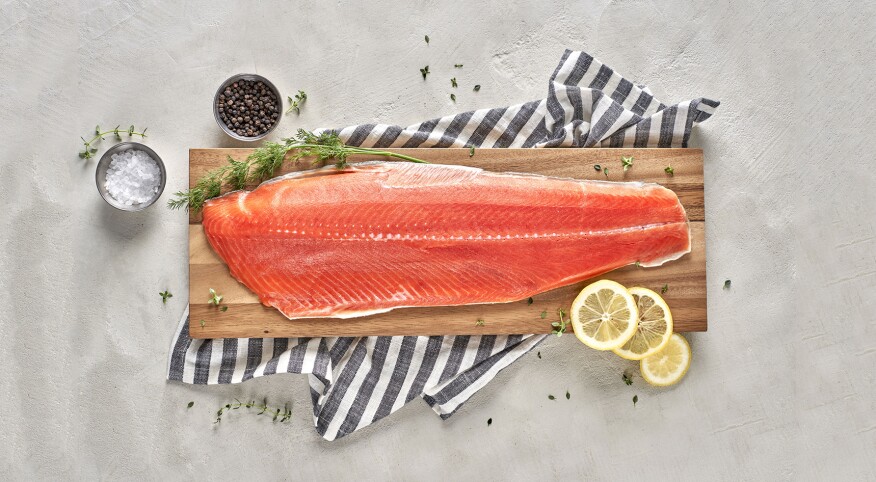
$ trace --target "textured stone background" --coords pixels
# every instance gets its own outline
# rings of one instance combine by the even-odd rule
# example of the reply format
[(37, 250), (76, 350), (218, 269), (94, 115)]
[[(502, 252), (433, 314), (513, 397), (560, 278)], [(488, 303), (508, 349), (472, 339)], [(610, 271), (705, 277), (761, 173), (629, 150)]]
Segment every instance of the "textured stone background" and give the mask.
[[(256, 2), (164, 1), (30, 2), (0, 1), (0, 234), (0, 368), (0, 472), (21, 479), (301, 479), (308, 478), (529, 480), (580, 477), (595, 479), (859, 480), (876, 477), (876, 413), (874, 381), (876, 358), (876, 261), (873, 87), (876, 11), (872, 2), (715, 2), (585, 1), (400, 2)], [(417, 400), (381, 423), (330, 444), (314, 434), (305, 377), (280, 375), (231, 386), (202, 388), (164, 382), (168, 345), (186, 301), (186, 216), (158, 206), (136, 215), (115, 212), (100, 200), (94, 186), (94, 163), (77, 159), (78, 139), (98, 123), (149, 126), (149, 144), (164, 157), (170, 176), (164, 199), (186, 185), (187, 148), (236, 145), (221, 134), (210, 115), (211, 95), (225, 76), (242, 71), (265, 74), (287, 94), (303, 88), (311, 96), (300, 117), (287, 116), (278, 131), (376, 121), (404, 124), (468, 109), (506, 105), (545, 96), (548, 77), (565, 47), (587, 50), (622, 73), (648, 84), (664, 103), (702, 95), (723, 101), (716, 115), (697, 130), (692, 141), (706, 151), (710, 332), (693, 335), (694, 363), (685, 381), (673, 389), (650, 389), (638, 376), (629, 388), (619, 378), (630, 363), (583, 348), (573, 337), (553, 338), (506, 371), (445, 423)], [(212, 412), (227, 399), (264, 395), (296, 404), (292, 423), (281, 426), (237, 412), (213, 427)], [(449, 76), (459, 77), (458, 103), (449, 102)], [(156, 293), (166, 287), (177, 295), (164, 307)], [(434, 74), (424, 84), (417, 69), (427, 63)], [(720, 289), (725, 277), (733, 280), (732, 290)], [(569, 390), (573, 398), (546, 399)]]

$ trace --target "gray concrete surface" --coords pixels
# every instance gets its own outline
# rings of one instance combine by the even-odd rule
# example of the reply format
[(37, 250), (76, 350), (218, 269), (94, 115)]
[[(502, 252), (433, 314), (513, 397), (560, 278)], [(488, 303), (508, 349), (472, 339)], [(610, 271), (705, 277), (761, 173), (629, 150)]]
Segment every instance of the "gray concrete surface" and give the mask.
[[(875, 298), (876, 261), (873, 87), (876, 11), (872, 2), (710, 2), (590, 1), (398, 2), (258, 2), (162, 1), (30, 2), (0, 1), (0, 205), (0, 370), (0, 472), (10, 479), (475, 480), (860, 480), (876, 478)], [(325, 442), (314, 433), (304, 377), (274, 376), (235, 386), (194, 387), (164, 382), (168, 345), (186, 300), (186, 216), (159, 206), (135, 215), (112, 211), (96, 194), (92, 163), (77, 159), (78, 139), (97, 124), (148, 125), (150, 145), (163, 156), (171, 175), (164, 198), (186, 184), (187, 148), (237, 145), (221, 135), (210, 114), (210, 98), (218, 83), (233, 72), (254, 71), (273, 78), (283, 92), (308, 91), (309, 100), (300, 117), (285, 117), (279, 131), (373, 121), (406, 123), (463, 110), (521, 102), (545, 96), (547, 78), (565, 47), (585, 49), (620, 71), (647, 84), (666, 102), (703, 95), (723, 101), (718, 113), (696, 132), (692, 142), (706, 151), (710, 332), (691, 336), (695, 361), (685, 381), (672, 389), (651, 389), (638, 376), (630, 388), (621, 383), (621, 371), (634, 365), (584, 348), (571, 337), (553, 338), (502, 374), (451, 419), (443, 422), (418, 400), (388, 419), (337, 442)], [(214, 427), (211, 413), (229, 398), (262, 396), (294, 402), (294, 419), (286, 426), (237, 412)], [(461, 90), (455, 105), (446, 98), (452, 63), (460, 62), (459, 82), (484, 86), (478, 95)], [(156, 292), (168, 288), (176, 295), (163, 307)], [(433, 77), (423, 84), (417, 68), (429, 63)]]

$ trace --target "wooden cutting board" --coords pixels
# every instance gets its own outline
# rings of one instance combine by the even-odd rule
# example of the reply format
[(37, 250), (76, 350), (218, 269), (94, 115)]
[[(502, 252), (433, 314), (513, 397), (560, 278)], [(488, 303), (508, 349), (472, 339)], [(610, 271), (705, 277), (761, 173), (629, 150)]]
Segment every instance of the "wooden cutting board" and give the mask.
[[(199, 215), (191, 215), (189, 231), (190, 335), (195, 338), (348, 336), (550, 333), (558, 307), (568, 309), (577, 294), (590, 280), (535, 296), (531, 305), (525, 300), (513, 303), (425, 308), (406, 308), (367, 317), (350, 319), (309, 319), (289, 320), (276, 310), (261, 305), (256, 296), (232, 277), (223, 262), (214, 254), (204, 235)], [(393, 149), (434, 163), (468, 165), (498, 172), (525, 172), (569, 178), (620, 181), (636, 180), (659, 183), (675, 191), (685, 208), (691, 224), (692, 252), (680, 259), (656, 268), (639, 268), (632, 266), (613, 271), (604, 276), (628, 286), (643, 286), (659, 292), (665, 283), (669, 288), (663, 296), (672, 310), (676, 332), (707, 330), (706, 309), (706, 266), (704, 224), (703, 155), (700, 149), (478, 149), (471, 158), (468, 149), (428, 149)], [(190, 149), (190, 186), (208, 171), (226, 164), (228, 156), (243, 160), (252, 149)], [(208, 303), (210, 287), (224, 296), (223, 303), (229, 308), (223, 312)], [(621, 156), (634, 156), (634, 165), (626, 173), (622, 170)], [(283, 172), (306, 169), (307, 162), (297, 166), (285, 166)], [(350, 157), (351, 162), (373, 160), (374, 156)], [(670, 164), (674, 169), (674, 177), (663, 171)], [(604, 171), (598, 173), (593, 167), (600, 164)]]

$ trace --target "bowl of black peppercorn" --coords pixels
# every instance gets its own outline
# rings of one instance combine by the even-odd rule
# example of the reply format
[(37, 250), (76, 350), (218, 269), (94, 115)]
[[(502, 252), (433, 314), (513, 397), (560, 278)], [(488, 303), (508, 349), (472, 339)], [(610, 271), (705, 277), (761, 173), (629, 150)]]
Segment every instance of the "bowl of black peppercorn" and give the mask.
[(245, 141), (255, 141), (263, 138), (275, 128), (279, 122), (282, 108), (282, 102), (279, 92), (273, 84), (265, 78), (256, 74), (237, 74), (224, 81), (214, 96), (213, 109), (215, 119), (224, 132), (233, 138)]

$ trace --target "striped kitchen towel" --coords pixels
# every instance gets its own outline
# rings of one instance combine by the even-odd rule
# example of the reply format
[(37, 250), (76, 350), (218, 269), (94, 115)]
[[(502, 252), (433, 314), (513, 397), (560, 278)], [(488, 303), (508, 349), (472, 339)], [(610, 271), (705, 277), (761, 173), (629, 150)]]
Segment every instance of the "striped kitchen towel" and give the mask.
[[(201, 340), (189, 338), (187, 309), (175, 335), (170, 354), (168, 379), (193, 384), (237, 383), (256, 377), (278, 373), (308, 373), (316, 432), (331, 441), (383, 418), (417, 397), (421, 397), (443, 418), (447, 418), (500, 371), (541, 342), (545, 335), (324, 338), (266, 338)], [(657, 101), (646, 87), (635, 84), (584, 52), (566, 50), (550, 79), (547, 98), (507, 107), (479, 110), (435, 119), (407, 127), (381, 124), (354, 125), (337, 131), (347, 145), (378, 147), (479, 147), (484, 148), (539, 147), (686, 147), (693, 125), (710, 117), (719, 102), (701, 98), (669, 106)]]

